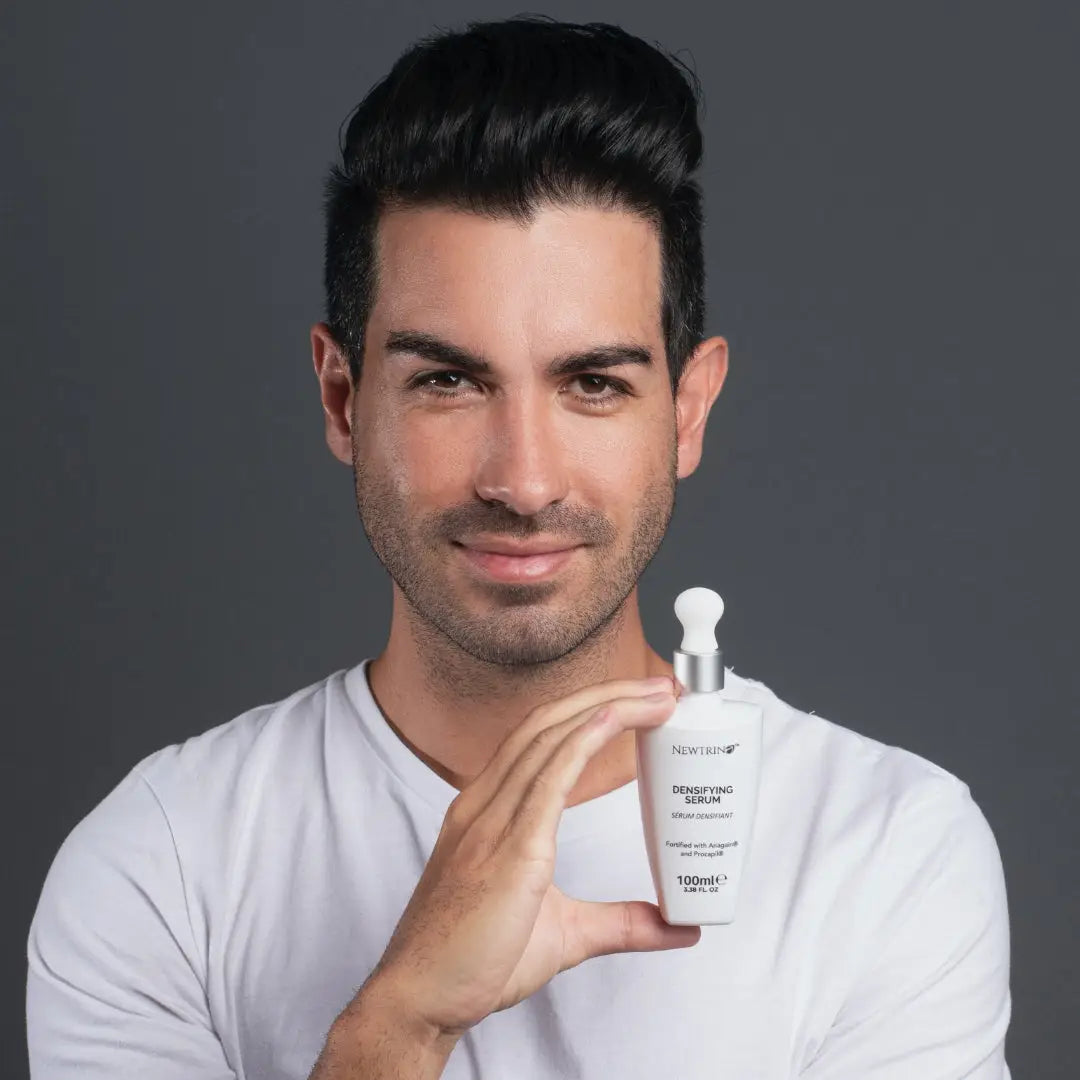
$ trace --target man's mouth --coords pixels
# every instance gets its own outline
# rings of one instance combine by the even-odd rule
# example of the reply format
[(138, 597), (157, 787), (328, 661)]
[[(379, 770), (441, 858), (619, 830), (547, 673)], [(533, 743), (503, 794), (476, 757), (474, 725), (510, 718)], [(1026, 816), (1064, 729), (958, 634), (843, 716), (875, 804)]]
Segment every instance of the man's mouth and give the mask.
[(567, 542), (534, 540), (525, 542), (476, 540), (465, 543), (454, 541), (454, 545), (462, 554), (467, 564), (487, 577), (506, 582), (532, 582), (549, 578), (568, 565), (583, 545), (573, 544), (566, 546)]

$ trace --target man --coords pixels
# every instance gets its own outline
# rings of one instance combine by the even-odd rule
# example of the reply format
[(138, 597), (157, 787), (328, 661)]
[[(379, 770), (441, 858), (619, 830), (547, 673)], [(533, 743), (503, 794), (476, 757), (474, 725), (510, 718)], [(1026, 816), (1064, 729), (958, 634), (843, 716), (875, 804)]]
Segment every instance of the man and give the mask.
[(69, 835), (49, 871), (28, 940), (28, 1035), (34, 1078), (130, 1076), (192, 1080), (358, 1077), (618, 1078), (1009, 1078), (1003, 1046), (1010, 1013), (1008, 918), (996, 841), (966, 784), (932, 763), (788, 706), (763, 684), (726, 670), (727, 691), (764, 708), (764, 767), (752, 850), (732, 925), (667, 927), (653, 900), (637, 799), (634, 730), (664, 721), (674, 704), (670, 664), (644, 640), (635, 587), (670, 522), (677, 482), (698, 467), (707, 417), (725, 379), (729, 354), (723, 337), (704, 338), (700, 192), (692, 176), (702, 155), (693, 88), (669, 56), (614, 27), (520, 18), (437, 35), (409, 51), (359, 107), (327, 187), (327, 320), (310, 331), (330, 451), (354, 470), (358, 510), (371, 545), (394, 582), (388, 642), (381, 654), (144, 759)]

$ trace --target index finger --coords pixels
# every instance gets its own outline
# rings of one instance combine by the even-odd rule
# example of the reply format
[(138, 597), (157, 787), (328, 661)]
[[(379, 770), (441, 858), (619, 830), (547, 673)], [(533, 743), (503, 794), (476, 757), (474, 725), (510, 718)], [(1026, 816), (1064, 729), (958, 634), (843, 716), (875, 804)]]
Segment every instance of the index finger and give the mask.
[(475, 798), (478, 806), (483, 806), (502, 782), (505, 775), (527, 745), (542, 731), (581, 713), (589, 713), (615, 699), (633, 696), (643, 696), (663, 690), (672, 691), (674, 683), (671, 677), (665, 675), (646, 679), (624, 679), (610, 680), (584, 687), (564, 697), (547, 702), (532, 709), (521, 723), (506, 736), (482, 771), (469, 785), (470, 801)]

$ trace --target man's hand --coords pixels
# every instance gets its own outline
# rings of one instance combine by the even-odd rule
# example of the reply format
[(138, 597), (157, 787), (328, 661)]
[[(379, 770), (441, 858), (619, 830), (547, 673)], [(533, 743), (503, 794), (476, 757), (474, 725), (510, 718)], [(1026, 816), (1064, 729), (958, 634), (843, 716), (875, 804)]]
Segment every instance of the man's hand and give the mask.
[(401, 1030), (428, 1034), (433, 1041), (454, 1040), (486, 1016), (520, 1002), (560, 972), (595, 956), (624, 951), (647, 951), (691, 946), (700, 939), (700, 928), (665, 924), (657, 905), (645, 901), (585, 902), (567, 897), (552, 884), (558, 824), (567, 799), (589, 759), (614, 736), (627, 729), (657, 726), (669, 717), (676, 703), (671, 678), (616, 680), (586, 688), (535, 709), (506, 737), (482, 772), (451, 803), (431, 856), (378, 964), (339, 1020), (348, 1029), (350, 1011), (363, 1015), (359, 1000), (378, 1001), (382, 1015), (399, 1017)]

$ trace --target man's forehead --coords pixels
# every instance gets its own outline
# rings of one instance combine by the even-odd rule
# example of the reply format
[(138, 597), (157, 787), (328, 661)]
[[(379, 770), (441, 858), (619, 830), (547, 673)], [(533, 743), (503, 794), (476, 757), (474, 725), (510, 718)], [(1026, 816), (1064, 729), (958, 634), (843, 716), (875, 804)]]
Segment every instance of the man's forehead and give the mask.
[(549, 335), (557, 339), (579, 338), (583, 332), (607, 338), (615, 336), (654, 337), (659, 330), (660, 275), (658, 242), (647, 224), (635, 216), (611, 211), (552, 211), (554, 215), (524, 227), (508, 219), (495, 220), (442, 207), (392, 211), (380, 241), (377, 307), (386, 326), (442, 328), (443, 333), (475, 317), (488, 327), (501, 320), (510, 332)]

